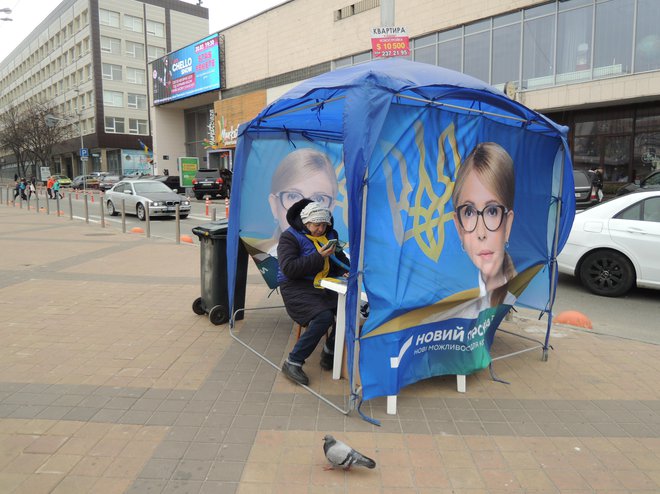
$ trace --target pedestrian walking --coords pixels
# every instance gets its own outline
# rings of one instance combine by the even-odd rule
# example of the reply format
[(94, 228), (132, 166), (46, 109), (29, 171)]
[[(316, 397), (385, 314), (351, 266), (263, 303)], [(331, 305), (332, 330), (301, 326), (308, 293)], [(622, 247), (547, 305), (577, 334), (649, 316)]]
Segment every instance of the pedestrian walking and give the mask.
[(20, 180), (19, 184), (19, 188), (21, 197), (23, 200), (27, 200), (26, 189), (27, 191), (27, 182), (25, 178), (24, 177)]
[(54, 179), (52, 176), (47, 178), (47, 194), (49, 199), (55, 198), (53, 196), (52, 189), (54, 181)]
[(63, 199), (64, 197), (60, 192), (60, 183), (58, 178), (55, 178), (52, 186), (53, 196), (55, 199), (59, 196), (60, 199)]
[(28, 194), (28, 201), (30, 200), (32, 195), (36, 195), (36, 189), (35, 184), (31, 181), (29, 181), (27, 186)]
[(14, 200), (15, 202), (16, 198), (20, 196), (21, 192), (20, 186), (20, 182), (17, 180), (15, 181), (14, 192)]

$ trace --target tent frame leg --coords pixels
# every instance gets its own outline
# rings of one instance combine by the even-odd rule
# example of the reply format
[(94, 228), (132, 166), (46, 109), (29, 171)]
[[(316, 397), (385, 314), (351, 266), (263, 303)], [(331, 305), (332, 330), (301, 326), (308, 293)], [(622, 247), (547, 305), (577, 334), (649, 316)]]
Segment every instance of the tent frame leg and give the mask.
[[(229, 323), (229, 333), (232, 338), (254, 354), (269, 364), (279, 372), (282, 372), (280, 367), (242, 340), (234, 333), (233, 329), (235, 325), (236, 315), (240, 312), (250, 311), (255, 310), (278, 309), (284, 308), (286, 306), (280, 306), (259, 307), (244, 309), (246, 308), (239, 309), (233, 312), (232, 316)], [(344, 410), (328, 399), (306, 385), (298, 384), (316, 397), (341, 413), (347, 416), (350, 412), (351, 408)]]

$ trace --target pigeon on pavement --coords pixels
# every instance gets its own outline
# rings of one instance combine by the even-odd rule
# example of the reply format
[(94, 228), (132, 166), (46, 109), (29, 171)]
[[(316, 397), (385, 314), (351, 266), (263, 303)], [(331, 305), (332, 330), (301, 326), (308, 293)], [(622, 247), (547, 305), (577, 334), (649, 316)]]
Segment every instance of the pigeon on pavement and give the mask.
[(375, 461), (367, 457), (356, 451), (346, 444), (336, 439), (331, 435), (326, 435), (324, 438), (324, 444), (323, 448), (326, 457), (332, 466), (324, 468), (327, 470), (337, 467), (345, 470), (349, 470), (353, 464), (373, 469), (376, 465)]

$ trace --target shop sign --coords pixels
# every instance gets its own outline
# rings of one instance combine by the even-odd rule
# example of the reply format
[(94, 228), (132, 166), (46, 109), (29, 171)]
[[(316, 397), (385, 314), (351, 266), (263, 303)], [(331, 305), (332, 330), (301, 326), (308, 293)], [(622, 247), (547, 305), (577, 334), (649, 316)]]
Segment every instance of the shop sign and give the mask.
[(375, 27), (371, 29), (372, 55), (375, 58), (382, 58), (402, 56), (410, 56), (410, 49), (409, 38), (405, 27)]

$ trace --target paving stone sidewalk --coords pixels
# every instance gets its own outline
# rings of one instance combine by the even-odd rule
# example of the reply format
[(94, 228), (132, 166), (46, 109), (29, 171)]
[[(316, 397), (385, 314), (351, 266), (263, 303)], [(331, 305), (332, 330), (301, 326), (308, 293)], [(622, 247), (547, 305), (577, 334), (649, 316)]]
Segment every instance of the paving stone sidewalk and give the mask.
[[(192, 301), (200, 295), (198, 247), (119, 231), (0, 204), (0, 413), (0, 493), (12, 493), (348, 493), (660, 492), (660, 347), (564, 327), (553, 327), (549, 360), (543, 363), (539, 350), (495, 362), (495, 372), (510, 385), (492, 381), (487, 370), (468, 377), (466, 394), (458, 394), (452, 377), (433, 378), (407, 388), (399, 395), (397, 416), (386, 415), (383, 398), (364, 403), (363, 412), (382, 421), (379, 428), (364, 421), (354, 412), (345, 416), (288, 380), (229, 336), (228, 326), (216, 326), (191, 311)], [(247, 313), (235, 334), (279, 364), (292, 344), (292, 323), (282, 308)], [(321, 437), (330, 432), (376, 460), (376, 470), (325, 471)], [(530, 343), (514, 335), (543, 338), (545, 323), (514, 316), (495, 339), (494, 356), (526, 348)], [(317, 368), (315, 355), (307, 366), (313, 387), (341, 408), (347, 408), (348, 384)], [(246, 296), (248, 307), (282, 305), (278, 294), (270, 294), (251, 265)]]

